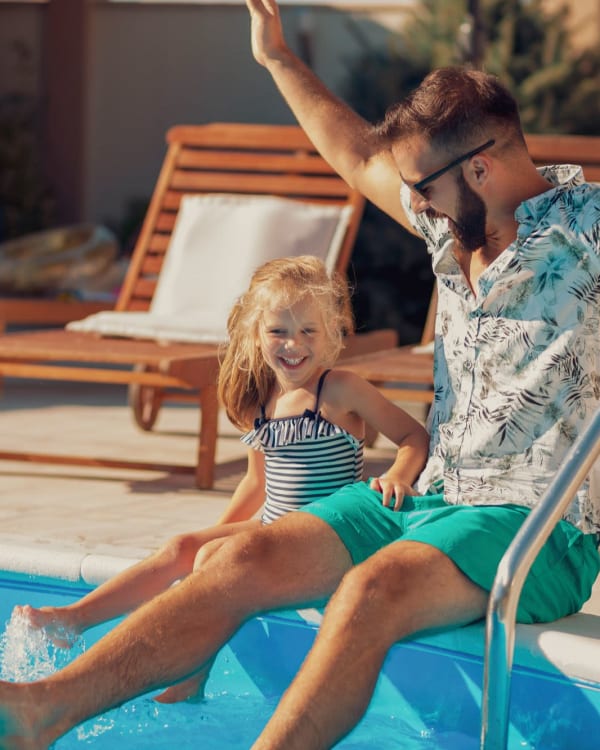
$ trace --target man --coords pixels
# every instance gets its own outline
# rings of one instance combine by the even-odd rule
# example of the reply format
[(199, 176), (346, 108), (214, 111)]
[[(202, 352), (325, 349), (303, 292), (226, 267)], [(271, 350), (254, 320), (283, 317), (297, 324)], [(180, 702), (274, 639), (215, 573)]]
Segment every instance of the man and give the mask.
[[(2, 748), (43, 748), (80, 721), (140, 693), (187, 678), (202, 668), (245, 619), (262, 610), (331, 598), (315, 645), (254, 749), (327, 749), (351, 729), (366, 709), (385, 655), (393, 642), (425, 629), (466, 623), (483, 618), (497, 563), (531, 506), (535, 505), (565, 453), (598, 404), (598, 294), (600, 275), (600, 198), (598, 189), (584, 184), (576, 169), (537, 171), (527, 155), (513, 98), (490, 76), (455, 69), (437, 71), (376, 130), (336, 100), (285, 46), (276, 5), (249, 0), (255, 58), (265, 65), (315, 144), (348, 181), (407, 227), (414, 224), (426, 238), (438, 279), (439, 301), (436, 359), (436, 394), (430, 459), (416, 486), (422, 497), (406, 497), (399, 513), (381, 504), (381, 496), (365, 485), (353, 485), (268, 527), (214, 545), (200, 571), (138, 610), (67, 668), (45, 680), (25, 685), (0, 684)], [(588, 597), (600, 565), (594, 537), (600, 528), (600, 511), (584, 488), (541, 552), (525, 584), (518, 614), (520, 621), (549, 620), (577, 610)], [(380, 483), (387, 492), (395, 485), (393, 466)]]

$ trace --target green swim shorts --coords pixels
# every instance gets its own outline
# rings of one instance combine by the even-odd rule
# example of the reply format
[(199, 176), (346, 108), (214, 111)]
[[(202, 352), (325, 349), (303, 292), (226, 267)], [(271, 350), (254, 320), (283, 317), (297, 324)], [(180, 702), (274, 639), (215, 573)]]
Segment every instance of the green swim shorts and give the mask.
[[(402, 510), (396, 511), (382, 505), (381, 494), (370, 489), (366, 482), (345, 486), (327, 498), (302, 507), (298, 512), (307, 512), (324, 520), (337, 534), (351, 555), (354, 564), (359, 564), (384, 546), (396, 541), (409, 540), (432, 545), (448, 556), (467, 577), (487, 591), (491, 590), (499, 562), (529, 512), (528, 508), (515, 505), (450, 505), (444, 502), (443, 495), (405, 497)], [(517, 621), (525, 623), (548, 622), (578, 611), (591, 594), (591, 588), (600, 570), (600, 557), (594, 535), (585, 535), (567, 521), (560, 521), (537, 557), (525, 581), (517, 612)]]

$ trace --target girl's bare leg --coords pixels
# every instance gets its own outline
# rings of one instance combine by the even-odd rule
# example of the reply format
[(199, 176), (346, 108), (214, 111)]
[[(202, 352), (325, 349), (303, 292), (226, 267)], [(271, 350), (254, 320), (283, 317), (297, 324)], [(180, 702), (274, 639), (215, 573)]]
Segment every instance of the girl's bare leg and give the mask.
[(173, 537), (158, 551), (107, 581), (76, 602), (62, 607), (47, 607), (35, 608), (28, 605), (16, 607), (14, 611), (22, 613), (34, 627), (44, 628), (57, 646), (68, 646), (76, 636), (91, 627), (132, 611), (151, 598), (164, 591), (176, 581), (186, 576), (192, 571), (197, 554), (203, 545), (215, 539), (227, 537), (235, 533), (259, 526), (259, 521), (251, 521), (226, 524)]
[(199, 702), (204, 698), (206, 682), (207, 682), (215, 659), (213, 658), (203, 666), (200, 670), (190, 677), (169, 687), (153, 699), (157, 702), (168, 704), (176, 703), (186, 701), (193, 703)]
[[(201, 701), (204, 697), (205, 686), (210, 674), (215, 658), (213, 658), (203, 666), (200, 670), (188, 678), (169, 687), (153, 699), (158, 702), (168, 704), (184, 701), (197, 702)], [(215, 553), (225, 540), (225, 538), (221, 538), (212, 541), (203, 546), (197, 553), (193, 567), (194, 571), (198, 571), (205, 562)]]

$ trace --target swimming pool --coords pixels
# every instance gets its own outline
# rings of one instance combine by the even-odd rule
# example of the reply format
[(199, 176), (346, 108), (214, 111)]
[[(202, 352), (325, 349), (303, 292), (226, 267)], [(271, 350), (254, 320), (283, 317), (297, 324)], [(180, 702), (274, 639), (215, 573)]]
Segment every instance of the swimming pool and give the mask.
[[(79, 750), (84, 744), (96, 750), (135, 750), (143, 748), (202, 748), (206, 750), (247, 750), (260, 731), (314, 640), (319, 613), (310, 610), (272, 614), (248, 622), (221, 652), (207, 685), (207, 699), (199, 704), (162, 705), (145, 696), (83, 724), (55, 743), (56, 750)], [(395, 646), (388, 656), (369, 711), (359, 726), (337, 746), (346, 750), (398, 750), (476, 750), (479, 746), (482, 663), (480, 656), (453, 650), (454, 634), (442, 634)], [(600, 721), (600, 684), (569, 679), (561, 674), (517, 666), (513, 676), (509, 750), (597, 750)], [(0, 572), (0, 616), (5, 623), (16, 603), (61, 604), (83, 595), (90, 588), (59, 579)], [(14, 669), (15, 643), (4, 638), (0, 658), (4, 669)], [(86, 632), (86, 645), (100, 637), (108, 625)], [(39, 654), (29, 654), (28, 670), (39, 669)], [(65, 657), (49, 650), (46, 661)]]

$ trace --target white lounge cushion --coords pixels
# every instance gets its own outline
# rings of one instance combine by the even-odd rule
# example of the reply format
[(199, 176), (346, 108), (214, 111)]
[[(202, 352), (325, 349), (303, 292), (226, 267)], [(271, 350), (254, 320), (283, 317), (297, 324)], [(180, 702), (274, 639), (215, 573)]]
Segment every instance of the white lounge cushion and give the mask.
[(194, 342), (220, 342), (225, 340), (227, 316), (235, 300), (244, 292), (255, 269), (268, 260), (278, 257), (310, 254), (322, 258), (330, 270), (334, 269), (353, 208), (303, 203), (273, 196), (247, 196), (232, 194), (183, 196), (176, 222), (149, 312), (102, 312), (68, 324), (67, 328), (80, 331), (92, 331), (103, 335)]

